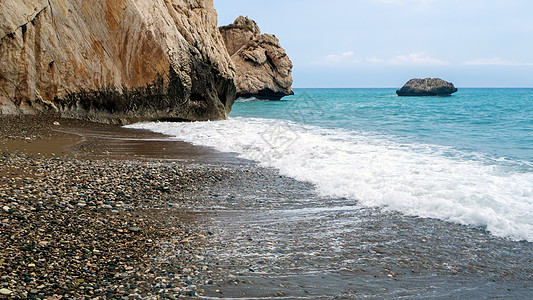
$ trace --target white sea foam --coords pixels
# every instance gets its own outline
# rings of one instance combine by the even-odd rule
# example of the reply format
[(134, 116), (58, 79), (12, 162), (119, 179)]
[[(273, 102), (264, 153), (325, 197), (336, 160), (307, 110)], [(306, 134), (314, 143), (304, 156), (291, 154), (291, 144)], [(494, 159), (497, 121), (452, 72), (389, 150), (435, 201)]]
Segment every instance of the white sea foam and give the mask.
[(236, 102), (243, 102), (241, 103), (251, 102), (262, 101), (260, 100), (255, 97), (241, 97), (237, 99), (236, 98)]
[(378, 206), (415, 216), (436, 218), (461, 224), (484, 228), (496, 236), (533, 242), (533, 173), (517, 172), (510, 171), (501, 166), (478, 159), (471, 159), (469, 155), (462, 156), (450, 155), (453, 149), (427, 145), (402, 144), (360, 133), (324, 129), (286, 121), (250, 118), (234, 118), (227, 121), (188, 123), (141, 123), (128, 126), (132, 128), (146, 129), (176, 137), (181, 140), (227, 152), (236, 152), (241, 157), (258, 161), (261, 165), (278, 169), (281, 174), (315, 184), (320, 194), (357, 200), (362, 206)]

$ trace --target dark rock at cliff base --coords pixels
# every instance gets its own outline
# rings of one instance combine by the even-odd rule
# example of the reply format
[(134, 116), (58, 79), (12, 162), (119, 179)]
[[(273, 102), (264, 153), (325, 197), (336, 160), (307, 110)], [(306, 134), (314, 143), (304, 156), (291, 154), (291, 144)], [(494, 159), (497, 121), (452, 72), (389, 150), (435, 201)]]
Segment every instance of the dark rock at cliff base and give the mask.
[(1, 0), (0, 5), (0, 115), (52, 113), (68, 117), (108, 123), (129, 123), (144, 120), (167, 119), (196, 120), (225, 119), (237, 95), (234, 80), (235, 70), (217, 26), (217, 16), (212, 0), (118, 0), (112, 1), (90, 0)]
[(295, 94), (291, 88), (293, 81), (291, 73), (293, 65), (287, 54), (280, 44), (279, 40), (274, 35), (266, 34), (262, 34), (256, 22), (246, 17), (240, 16), (231, 25), (220, 27), (219, 29), (225, 42), (227, 49), (236, 68), (236, 75), (235, 80), (238, 97), (255, 97), (261, 99), (274, 100), (278, 100), (285, 96)]
[(458, 91), (458, 89), (451, 83), (438, 78), (427, 78), (425, 79), (412, 79), (405, 84), (401, 89), (396, 91), (398, 96), (448, 96)]

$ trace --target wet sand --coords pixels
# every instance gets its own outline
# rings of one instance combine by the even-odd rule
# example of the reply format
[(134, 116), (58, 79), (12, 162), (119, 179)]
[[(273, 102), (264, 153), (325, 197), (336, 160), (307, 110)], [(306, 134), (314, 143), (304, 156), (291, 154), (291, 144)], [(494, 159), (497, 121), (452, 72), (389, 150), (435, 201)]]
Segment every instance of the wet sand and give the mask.
[(263, 169), (234, 156), (170, 140), (164, 136), (146, 132), (69, 120), (50, 120), (43, 126), (28, 120), (16, 126), (3, 126), (0, 174), (0, 210), (2, 255), (0, 259), (0, 288), (11, 292), (7, 297), (49, 297), (55, 295), (71, 298), (143, 298), (148, 299), (186, 297), (264, 299), (380, 299), (384, 298), (435, 299), (495, 298), (526, 299), (533, 295), (533, 247), (531, 243), (510, 241), (493, 237), (485, 231), (436, 220), (409, 217), (379, 209), (359, 207), (357, 201), (322, 197), (316, 194), (311, 185), (278, 175), (274, 170)]
[[(196, 146), (183, 142), (174, 140), (164, 135), (142, 130), (129, 129), (114, 125), (100, 124), (77, 120), (46, 117), (45, 125), (39, 124), (41, 118), (21, 117), (18, 122), (16, 117), (10, 122), (0, 122), (6, 132), (1, 135), (0, 145), (7, 151), (11, 152), (16, 151), (32, 155), (67, 155), (71, 157), (90, 159), (136, 159), (143, 160), (176, 161), (186, 163), (197, 163), (202, 164), (221, 163), (238, 164), (243, 161), (232, 155), (218, 152), (205, 147)], [(23, 127), (19, 129), (11, 129), (14, 127)]]

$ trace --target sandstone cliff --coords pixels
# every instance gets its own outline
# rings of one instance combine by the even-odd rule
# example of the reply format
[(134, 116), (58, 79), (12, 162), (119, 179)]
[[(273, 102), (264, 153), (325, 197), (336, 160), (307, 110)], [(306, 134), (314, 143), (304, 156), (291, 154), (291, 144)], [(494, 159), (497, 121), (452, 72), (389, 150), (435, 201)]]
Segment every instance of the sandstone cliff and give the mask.
[(458, 89), (451, 83), (443, 80), (439, 78), (428, 78), (424, 79), (412, 79), (405, 84), (401, 89), (396, 91), (398, 96), (448, 96), (458, 91)]
[(210, 0), (0, 0), (0, 114), (12, 114), (33, 113), (41, 111), (57, 112), (66, 117), (82, 118), (102, 122), (124, 123), (165, 118), (192, 120), (223, 119), (227, 117), (235, 98), (234, 68), (217, 27), (217, 15)]
[(259, 27), (254, 21), (246, 17), (240, 17), (236, 19), (234, 23), (227, 26), (220, 27), (220, 31), (224, 39), (228, 51), (236, 67), (236, 74), (235, 81), (237, 88), (237, 97), (256, 97), (261, 99), (278, 100), (285, 96), (294, 94), (291, 86), (293, 81), (291, 73), (293, 65), (291, 61), (275, 36), (268, 34), (261, 34)]

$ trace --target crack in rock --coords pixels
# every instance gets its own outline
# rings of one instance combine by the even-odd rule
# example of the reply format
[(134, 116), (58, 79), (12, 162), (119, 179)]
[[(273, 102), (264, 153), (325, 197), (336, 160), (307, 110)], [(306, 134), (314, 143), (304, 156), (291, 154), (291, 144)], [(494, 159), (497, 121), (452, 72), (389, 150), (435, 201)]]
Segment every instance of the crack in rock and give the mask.
[(8, 33), (2, 37), (0, 38), (0, 42), (1, 42), (8, 37), (13, 38), (16, 33), (16, 31), (20, 29), (25, 30), (26, 26), (30, 23), (35, 21), (43, 11), (47, 9), (49, 7), (51, 7), (50, 1), (48, 1), (49, 5), (46, 6), (36, 13), (36, 14), (32, 19), (25, 23), (19, 26), (12, 32)]

